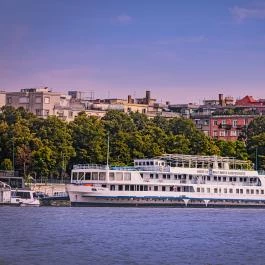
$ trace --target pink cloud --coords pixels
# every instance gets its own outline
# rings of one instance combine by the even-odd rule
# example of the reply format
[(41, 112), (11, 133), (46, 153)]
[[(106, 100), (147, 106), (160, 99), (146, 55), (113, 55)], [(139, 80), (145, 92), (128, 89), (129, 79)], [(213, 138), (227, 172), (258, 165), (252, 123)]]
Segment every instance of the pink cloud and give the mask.
[(236, 6), (232, 8), (231, 7), (230, 12), (236, 20), (238, 22), (242, 22), (247, 19), (265, 19), (265, 6), (254, 7), (250, 8), (245, 8)]

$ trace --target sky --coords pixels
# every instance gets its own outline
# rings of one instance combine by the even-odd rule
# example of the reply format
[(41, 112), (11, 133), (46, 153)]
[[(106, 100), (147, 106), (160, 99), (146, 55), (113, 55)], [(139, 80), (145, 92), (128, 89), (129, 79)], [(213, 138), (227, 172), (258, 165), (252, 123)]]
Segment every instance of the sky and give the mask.
[(150, 90), (152, 95), (158, 102), (185, 103), (193, 102), (201, 103), (203, 99), (216, 99), (219, 93), (237, 98), (250, 94), (256, 98), (265, 98), (265, 1), (233, 0), (214, 1), (210, 0), (66, 0), (0, 0), (0, 90), (11, 91), (18, 91), (23, 88), (47, 86), (57, 92), (66, 92), (70, 90), (77, 90), (89, 93), (93, 91), (96, 98), (126, 98), (129, 94), (135, 97), (143, 97), (146, 90)]

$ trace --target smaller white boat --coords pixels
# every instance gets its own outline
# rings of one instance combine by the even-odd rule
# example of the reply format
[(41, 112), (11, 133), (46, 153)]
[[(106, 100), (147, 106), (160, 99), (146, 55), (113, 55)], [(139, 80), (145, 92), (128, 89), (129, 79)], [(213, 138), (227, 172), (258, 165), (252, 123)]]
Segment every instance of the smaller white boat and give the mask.
[(34, 191), (26, 189), (12, 189), (11, 192), (11, 199), (10, 203), (13, 205), (24, 206), (40, 206), (40, 201), (35, 195)]

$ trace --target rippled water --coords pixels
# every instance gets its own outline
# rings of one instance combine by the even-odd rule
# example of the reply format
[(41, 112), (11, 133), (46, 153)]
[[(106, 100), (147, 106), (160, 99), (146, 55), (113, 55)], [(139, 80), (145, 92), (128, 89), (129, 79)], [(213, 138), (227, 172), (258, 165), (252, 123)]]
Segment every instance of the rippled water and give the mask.
[(265, 264), (265, 210), (239, 209), (211, 209), (135, 208), (54, 208), (50, 207), (30, 208), (0, 207), (0, 265), (15, 265), (32, 264), (36, 265), (61, 264), (152, 264)]

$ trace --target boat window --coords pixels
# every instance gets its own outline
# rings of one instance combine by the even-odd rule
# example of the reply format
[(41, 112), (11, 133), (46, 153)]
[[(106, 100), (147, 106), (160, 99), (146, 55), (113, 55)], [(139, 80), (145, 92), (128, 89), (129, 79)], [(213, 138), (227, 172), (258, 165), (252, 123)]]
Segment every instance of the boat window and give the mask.
[(149, 165), (149, 161), (148, 162), (147, 160), (146, 165)]
[(223, 182), (226, 182), (226, 177), (223, 177)]
[(240, 182), (243, 182), (243, 178), (241, 176), (239, 179)]
[(200, 188), (198, 186), (197, 191), (198, 192), (200, 192)]
[(218, 189), (216, 188), (214, 188), (214, 193), (217, 193), (218, 191)]
[(217, 181), (217, 177), (214, 177), (214, 181)]
[(129, 172), (124, 172), (124, 180), (126, 181), (130, 181), (131, 179), (131, 173)]
[(163, 179), (166, 179), (166, 174), (163, 174)]
[(30, 199), (31, 198), (30, 193), (31, 192), (23, 192), (17, 191), (16, 193), (16, 197), (19, 197), (25, 199)]
[(155, 162), (155, 165), (158, 165), (158, 162)]
[(224, 188), (224, 193), (227, 193), (227, 188)]
[(106, 172), (99, 172), (99, 180), (101, 180), (105, 181), (106, 179)]
[(174, 175), (174, 178), (177, 179), (178, 179), (178, 175)]
[(251, 190), (251, 194), (254, 194), (254, 190), (252, 188)]
[(110, 172), (109, 175), (109, 179), (110, 181), (114, 181), (114, 172)]
[(181, 191), (181, 187), (177, 187), (177, 192), (180, 192)]
[(231, 177), (229, 177), (229, 181), (232, 182), (233, 180), (233, 178)]
[(174, 186), (170, 186), (170, 190), (171, 192), (174, 191)]
[(143, 165), (145, 165), (145, 162), (143, 162)]
[(129, 191), (129, 185), (125, 185), (125, 191)]
[(142, 162), (139, 162), (139, 165), (142, 165)]
[(135, 189), (134, 185), (130, 185), (130, 191), (134, 191)]
[(159, 177), (158, 173), (157, 175), (156, 173), (156, 179), (160, 178)]
[(150, 178), (153, 179), (153, 174), (150, 174)]
[(148, 186), (146, 185), (144, 185), (144, 191), (148, 191)]
[(162, 186), (162, 191), (166, 191), (166, 187), (164, 186)]
[(264, 190), (261, 190), (261, 194), (264, 194)]
[(92, 180), (98, 180), (98, 172), (92, 172)]
[(201, 188), (201, 192), (204, 193), (204, 188)]
[(256, 194), (259, 194), (259, 190), (256, 190)]
[(140, 185), (140, 191), (143, 191), (143, 185)]
[(102, 187), (105, 188), (108, 186), (106, 184), (102, 184)]
[(115, 190), (115, 185), (110, 185), (110, 190), (113, 191)]
[(207, 176), (207, 181), (210, 181), (211, 177), (210, 179), (210, 176)]
[(237, 178), (235, 177), (234, 177), (233, 180), (235, 183)]
[(81, 180), (84, 178), (85, 173), (83, 172), (79, 172), (78, 175), (78, 179)]
[(77, 172), (73, 172), (72, 175), (72, 180), (77, 180)]
[(192, 175), (189, 175), (189, 180), (192, 180)]
[(168, 179), (170, 179), (170, 175), (168, 173), (167, 178)]
[(85, 175), (85, 180), (91, 180), (91, 172), (86, 172)]
[(118, 181), (122, 181), (123, 179), (123, 173), (121, 172), (116, 172), (115, 175), (115, 180)]
[(233, 189), (229, 189), (229, 193), (233, 193)]
[(118, 189), (119, 191), (123, 191), (123, 185), (118, 185)]
[(240, 194), (243, 194), (243, 189), (240, 189)]
[(239, 189), (236, 189), (236, 193), (238, 194), (239, 193)]
[(140, 190), (139, 185), (136, 185), (136, 191), (139, 191)]
[(154, 165), (153, 161), (150, 161), (150, 165)]
[(138, 162), (135, 162), (136, 167), (138, 164)]
[(154, 191), (158, 191), (158, 186), (154, 186)]
[(247, 189), (246, 192), (246, 194), (249, 194), (249, 189)]
[(207, 188), (207, 193), (210, 193), (210, 188)]
[(219, 189), (219, 193), (221, 193), (222, 192), (220, 187)]

